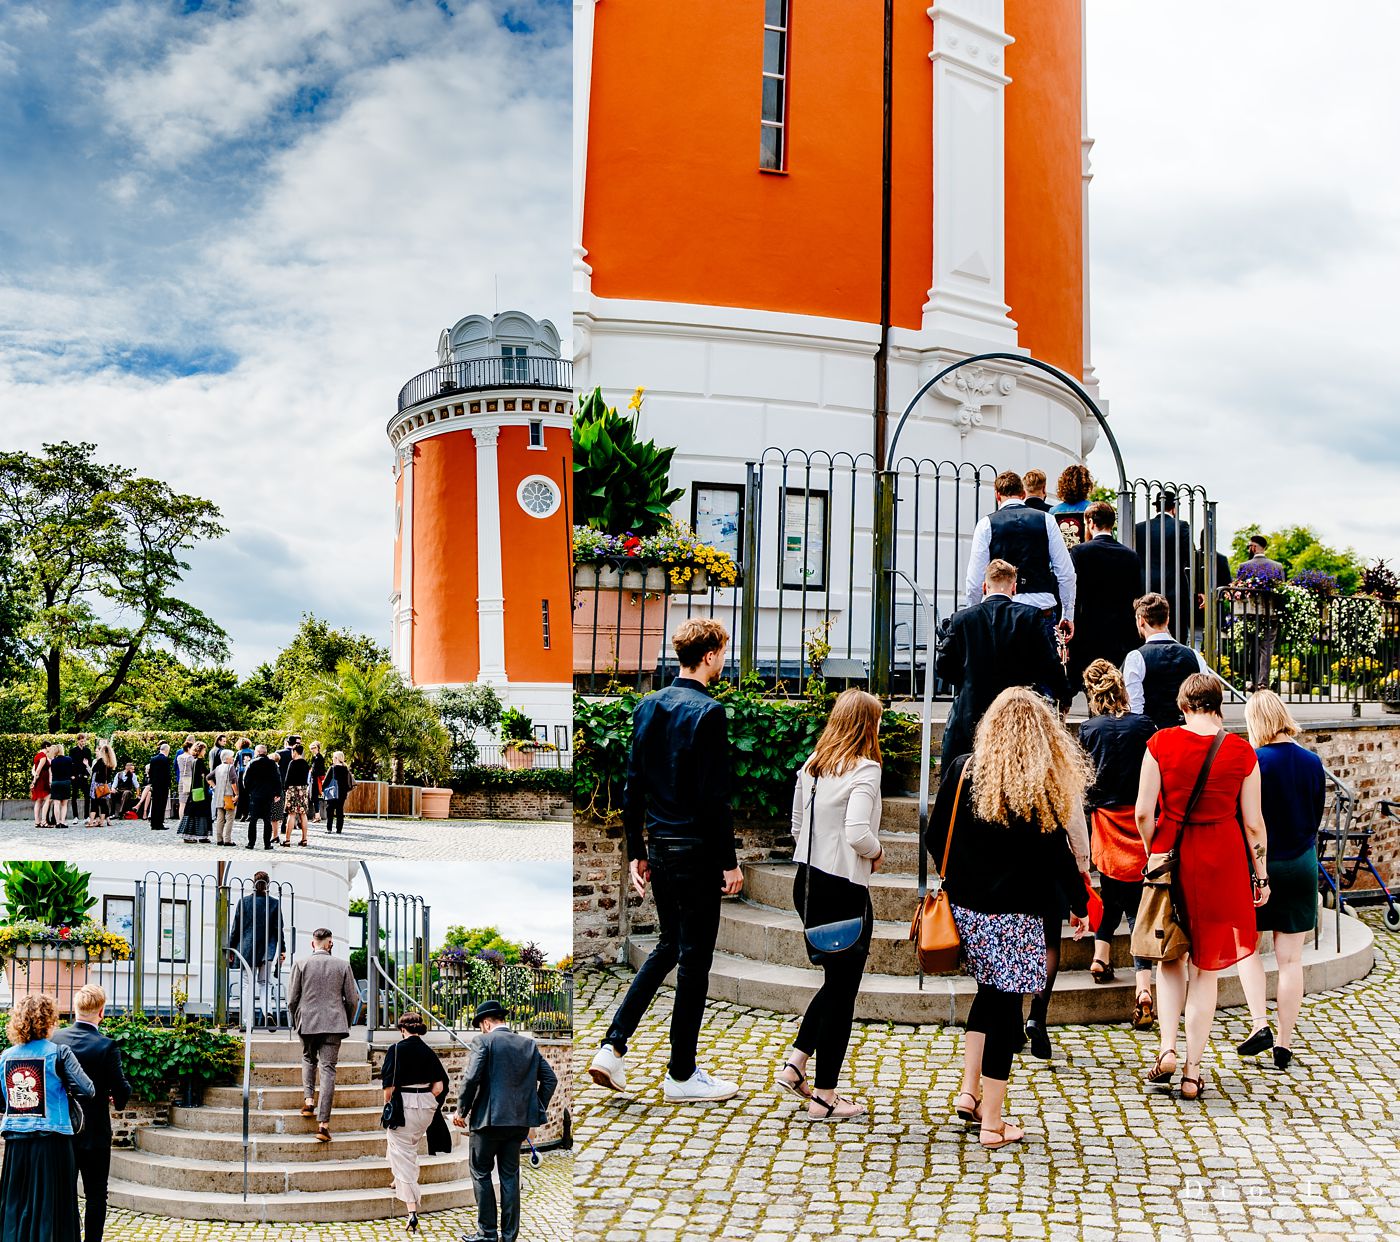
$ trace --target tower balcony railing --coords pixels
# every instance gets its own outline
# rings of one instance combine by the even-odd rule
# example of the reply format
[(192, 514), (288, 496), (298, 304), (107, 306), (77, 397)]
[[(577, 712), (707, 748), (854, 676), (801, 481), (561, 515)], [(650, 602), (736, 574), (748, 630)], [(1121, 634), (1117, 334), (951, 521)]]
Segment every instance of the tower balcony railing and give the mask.
[(492, 357), (451, 363), (436, 367), (414, 377), (404, 385), (398, 396), (397, 411), (401, 412), (424, 401), (460, 393), (508, 388), (534, 388), (572, 392), (572, 361), (549, 357), (521, 357)]

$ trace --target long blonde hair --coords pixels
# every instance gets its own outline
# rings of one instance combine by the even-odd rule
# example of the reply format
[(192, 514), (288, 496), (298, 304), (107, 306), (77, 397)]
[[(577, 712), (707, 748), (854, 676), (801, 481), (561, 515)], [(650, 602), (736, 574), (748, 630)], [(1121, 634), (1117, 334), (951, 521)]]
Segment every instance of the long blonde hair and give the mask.
[(883, 709), (879, 699), (865, 691), (851, 688), (841, 693), (836, 700), (829, 719), (806, 765), (806, 770), (816, 777), (842, 775), (862, 759), (872, 759), (878, 763), (882, 760), (879, 744), (879, 726)]
[(1245, 709), (1245, 717), (1250, 744), (1256, 748), (1282, 740), (1289, 740), (1297, 737), (1301, 729), (1281, 698), (1272, 690), (1261, 690), (1254, 693), (1248, 698)]
[(977, 727), (972, 755), (974, 807), (977, 818), (1004, 825), (1015, 819), (1035, 822), (1043, 832), (1065, 826), (1094, 777), (1090, 759), (1075, 742), (1043, 698), (1024, 687), (1011, 687), (999, 693)]
[(1083, 671), (1083, 681), (1091, 713), (1102, 715), (1122, 715), (1128, 711), (1130, 704), (1124, 680), (1118, 668), (1108, 660), (1100, 658), (1094, 660)]

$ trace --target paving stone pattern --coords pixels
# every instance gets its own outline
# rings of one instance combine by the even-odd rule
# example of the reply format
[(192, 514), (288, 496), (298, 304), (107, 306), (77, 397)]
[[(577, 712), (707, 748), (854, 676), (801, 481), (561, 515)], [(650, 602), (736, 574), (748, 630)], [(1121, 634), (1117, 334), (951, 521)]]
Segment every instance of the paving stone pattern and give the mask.
[[(553, 861), (568, 859), (572, 848), (572, 824), (566, 821), (402, 820), (347, 819), (343, 833), (329, 834), (321, 824), (311, 824), (305, 851), (295, 844), (300, 834), (295, 832), (291, 848), (276, 847), (275, 856), (286, 859), (297, 855), (332, 856), (356, 860)], [(183, 843), (174, 830), (154, 832), (143, 821), (119, 821), (105, 828), (36, 829), (30, 820), (0, 821), (0, 858), (149, 859), (156, 857), (223, 859), (246, 856), (246, 824), (238, 824), (233, 837), (239, 849)], [(265, 858), (260, 841), (254, 857)]]
[[(580, 1242), (644, 1242), (718, 1238), (778, 1242), (813, 1240), (974, 1238), (1115, 1241), (1120, 1239), (1345, 1240), (1400, 1238), (1400, 938), (1382, 930), (1377, 912), (1367, 912), (1377, 937), (1378, 963), (1366, 980), (1306, 998), (1291, 1071), (1280, 1075), (1267, 1057), (1242, 1061), (1232, 1049), (1249, 1031), (1242, 1008), (1220, 1014), (1202, 1103), (1147, 1091), (1140, 1080), (1155, 1052), (1155, 1035), (1109, 1025), (1055, 1026), (1052, 1064), (1019, 1057), (1012, 1073), (1008, 1113), (1028, 1130), (1024, 1145), (987, 1153), (952, 1113), (961, 1073), (962, 1032), (938, 1027), (857, 1025), (843, 1076), (842, 1091), (873, 1106), (869, 1121), (810, 1125), (799, 1102), (769, 1084), (796, 1030), (796, 1019), (712, 1001), (700, 1055), (701, 1066), (744, 1083), (740, 1097), (721, 1105), (671, 1106), (661, 1099), (671, 992), (665, 988), (629, 1049), (630, 1099), (580, 1079), (575, 1169)], [(580, 1055), (590, 1057), (631, 974), (618, 968), (586, 971), (580, 978), (576, 1029)]]
[[(453, 1242), (476, 1231), (475, 1208), (422, 1215), (418, 1234), (410, 1235), (405, 1231), (403, 1219), (341, 1224), (245, 1224), (175, 1220), (119, 1210), (109, 1212), (105, 1236), (110, 1242), (376, 1242), (415, 1236), (428, 1242)], [(522, 1216), (520, 1237), (525, 1242), (562, 1242), (573, 1237), (572, 1153), (559, 1151), (544, 1154), (539, 1170), (522, 1165)]]

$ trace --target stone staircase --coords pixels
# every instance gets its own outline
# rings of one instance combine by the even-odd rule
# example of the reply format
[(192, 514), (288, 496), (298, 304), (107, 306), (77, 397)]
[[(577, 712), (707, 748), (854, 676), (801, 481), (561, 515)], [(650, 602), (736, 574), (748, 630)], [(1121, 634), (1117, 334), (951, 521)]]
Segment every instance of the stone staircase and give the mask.
[[(301, 1117), (300, 1042), (292, 1035), (254, 1036), (248, 1198), (244, 1201), (241, 1085), (207, 1089), (202, 1108), (174, 1107), (169, 1125), (140, 1129), (136, 1149), (112, 1152), (110, 1199), (114, 1206), (170, 1217), (237, 1222), (340, 1222), (373, 1220), (402, 1215), (403, 1205), (394, 1197), (381, 1118), (383, 1091), (372, 1078), (365, 1039), (351, 1038), (342, 1043), (331, 1124), (332, 1142), (317, 1142), (315, 1119)], [(461, 1207), (474, 1202), (465, 1141), (449, 1155), (420, 1156), (420, 1181), (424, 1190), (424, 1212)]]
[[(857, 1019), (911, 1024), (964, 1023), (976, 988), (972, 979), (963, 975), (926, 977), (920, 990), (915, 953), (907, 932), (917, 899), (918, 813), (915, 797), (884, 798), (881, 832), (886, 857), (871, 883), (871, 897), (876, 921), (869, 960), (856, 1007)], [(744, 863), (745, 883), (741, 897), (724, 901), (709, 996), (779, 1013), (801, 1013), (821, 983), (821, 972), (808, 963), (799, 919), (793, 909), (792, 890), (795, 868), (791, 862)], [(1050, 1023), (1117, 1022), (1130, 1017), (1135, 993), (1126, 922), (1113, 942), (1112, 960), (1117, 976), (1113, 983), (1096, 984), (1087, 972), (1093, 956), (1093, 938), (1074, 941), (1065, 924), (1060, 971), (1049, 1013)], [(1372, 932), (1358, 920), (1344, 916), (1341, 952), (1336, 952), (1332, 918), (1328, 916), (1320, 948), (1304, 950), (1305, 983), (1309, 993), (1334, 987), (1365, 975), (1373, 962)], [(1220, 993), (1222, 1005), (1242, 1004), (1243, 996), (1234, 970), (1222, 977)], [(655, 944), (655, 936), (631, 937), (627, 950), (632, 967), (638, 967)], [(1265, 961), (1272, 996), (1275, 979), (1274, 959), (1267, 951)]]

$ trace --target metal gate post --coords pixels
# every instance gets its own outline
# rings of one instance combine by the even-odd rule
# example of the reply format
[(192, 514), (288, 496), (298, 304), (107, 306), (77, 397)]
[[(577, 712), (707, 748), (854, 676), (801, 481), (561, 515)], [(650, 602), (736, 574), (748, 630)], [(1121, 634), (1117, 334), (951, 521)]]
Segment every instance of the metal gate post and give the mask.
[(1118, 540), (1129, 548), (1139, 551), (1135, 546), (1135, 498), (1133, 490), (1125, 487), (1120, 489), (1117, 496), (1118, 502)]
[(367, 1010), (366, 1021), (368, 1041), (372, 1044), (378, 1023), (379, 1013), (379, 980), (376, 965), (378, 961), (379, 929), (379, 913), (377, 896), (372, 889), (367, 908), (368, 919), (367, 956)]
[[(230, 972), (228, 968), (225, 948), (228, 944), (229, 904), (229, 889), (226, 880), (215, 885), (214, 932), (215, 949), (213, 954), (214, 970), (214, 1025), (223, 1029), (228, 1023), (229, 991)], [(246, 1003), (240, 987), (240, 1004)]]
[(883, 470), (875, 473), (875, 507), (873, 527), (872, 558), (875, 566), (869, 686), (872, 692), (882, 698), (889, 695), (891, 671), (892, 618), (895, 550), (895, 471)]
[(144, 1015), (145, 936), (146, 906), (144, 880), (138, 880), (135, 885), (135, 916), (133, 921), (132, 954), (134, 969), (131, 988), (131, 1006), (132, 1012)]
[(760, 524), (761, 476), (756, 462), (748, 462), (746, 468), (746, 477), (744, 497), (744, 538), (738, 652), (740, 682), (756, 671), (758, 600), (758, 563)]
[(422, 1013), (427, 1014), (432, 1013), (431, 1002), (431, 990), (430, 967), (431, 958), (430, 937), (430, 907), (425, 903), (422, 907), (422, 940), (421, 993)]
[(1217, 502), (1206, 499), (1204, 520), (1202, 583), (1205, 600), (1204, 617), (1204, 656), (1212, 671), (1218, 667), (1219, 621), (1219, 598), (1214, 581), (1217, 552)]

